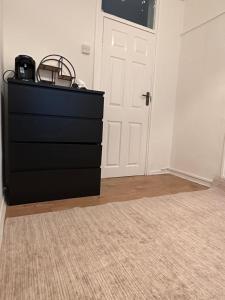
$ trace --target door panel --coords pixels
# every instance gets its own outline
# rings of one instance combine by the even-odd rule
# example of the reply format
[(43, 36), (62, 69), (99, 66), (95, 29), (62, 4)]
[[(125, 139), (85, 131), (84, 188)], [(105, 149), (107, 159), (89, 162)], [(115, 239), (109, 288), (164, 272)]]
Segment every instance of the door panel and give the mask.
[(146, 98), (142, 95), (152, 91), (152, 82), (155, 41), (155, 36), (153, 34), (107, 18), (104, 18), (104, 24), (102, 74), (102, 87), (106, 91), (105, 102), (103, 149), (102, 171), (103, 177), (116, 177), (138, 175), (145, 175), (145, 170), (146, 154), (149, 124), (149, 116), (151, 107), (146, 105)]
[(143, 80), (143, 74), (145, 74), (145, 68), (146, 68), (145, 64), (144, 64), (137, 62), (132, 62), (131, 67), (131, 73), (132, 75), (130, 83), (131, 87), (131, 93), (132, 91), (131, 97), (127, 100), (130, 102), (129, 100), (131, 100), (131, 102), (130, 106), (134, 108), (143, 108), (145, 105), (145, 99), (142, 95), (146, 85), (144, 81)]
[(142, 124), (134, 123), (129, 123), (129, 144), (128, 161), (128, 165), (131, 166), (137, 166), (140, 160), (140, 151), (142, 132)]
[(115, 48), (119, 48), (124, 51), (126, 52), (127, 50), (127, 46), (128, 34), (125, 32), (124, 32), (117, 30), (113, 30), (112, 28), (112, 46)]
[(121, 122), (115, 122), (109, 121), (108, 124), (107, 132), (108, 134), (107, 141), (108, 139), (107, 150), (107, 166), (118, 167), (120, 166), (120, 162), (121, 142)]
[(109, 104), (111, 105), (115, 105), (120, 106), (123, 104), (124, 92), (123, 84), (125, 79), (125, 60), (120, 58), (112, 57), (111, 59), (110, 68), (111, 76), (110, 80), (111, 84), (110, 89)]
[(143, 56), (147, 56), (148, 54), (148, 42), (147, 40), (136, 36), (134, 39), (134, 51), (138, 54)]

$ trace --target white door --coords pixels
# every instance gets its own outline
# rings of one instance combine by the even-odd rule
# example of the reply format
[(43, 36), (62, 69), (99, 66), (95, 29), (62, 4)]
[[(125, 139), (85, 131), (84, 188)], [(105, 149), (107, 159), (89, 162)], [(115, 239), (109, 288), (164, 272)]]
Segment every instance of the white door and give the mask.
[(147, 92), (151, 94), (152, 88), (153, 67), (155, 47), (155, 36), (151, 33), (104, 17), (103, 51), (102, 72), (102, 88), (106, 92), (105, 99), (104, 121), (103, 148), (102, 173), (103, 177), (116, 177), (138, 175), (144, 175), (145, 173), (150, 112), (151, 108), (151, 102), (148, 104), (145, 96)]

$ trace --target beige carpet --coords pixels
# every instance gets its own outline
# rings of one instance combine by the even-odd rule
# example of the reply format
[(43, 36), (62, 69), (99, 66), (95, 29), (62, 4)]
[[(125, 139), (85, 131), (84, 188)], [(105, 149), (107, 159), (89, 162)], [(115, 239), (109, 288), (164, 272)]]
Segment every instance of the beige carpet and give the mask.
[(7, 219), (6, 224), (3, 245), (0, 255), (0, 300), (25, 300), (72, 299), (198, 299), (225, 299), (225, 192), (221, 189), (215, 188), (207, 191), (180, 194), (119, 203), (114, 203), (95, 207), (83, 208), (75, 208), (67, 211)]

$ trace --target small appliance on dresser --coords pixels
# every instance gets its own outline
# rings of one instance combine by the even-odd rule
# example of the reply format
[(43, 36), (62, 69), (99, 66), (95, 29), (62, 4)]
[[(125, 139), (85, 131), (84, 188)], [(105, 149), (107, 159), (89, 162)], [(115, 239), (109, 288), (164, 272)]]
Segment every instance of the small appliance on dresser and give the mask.
[(15, 78), (19, 80), (32, 81), (34, 82), (35, 80), (35, 62), (32, 57), (25, 55), (20, 55), (15, 58)]
[(11, 205), (43, 201), (96, 195), (100, 194), (102, 139), (102, 124), (104, 99), (103, 92), (76, 89), (57, 86), (50, 86), (29, 81), (10, 79), (8, 83), (8, 96), (5, 100), (4, 109), (4, 187), (7, 203)]

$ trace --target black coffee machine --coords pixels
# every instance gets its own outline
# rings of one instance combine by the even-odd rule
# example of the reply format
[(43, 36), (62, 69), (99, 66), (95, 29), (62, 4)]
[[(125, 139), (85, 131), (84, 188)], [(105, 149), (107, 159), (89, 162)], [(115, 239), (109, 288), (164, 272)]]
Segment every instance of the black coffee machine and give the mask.
[(35, 81), (35, 62), (32, 57), (25, 55), (20, 55), (15, 58), (15, 78), (20, 80), (31, 81)]

